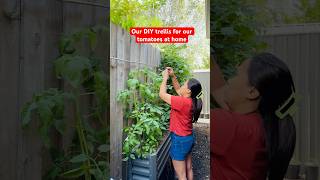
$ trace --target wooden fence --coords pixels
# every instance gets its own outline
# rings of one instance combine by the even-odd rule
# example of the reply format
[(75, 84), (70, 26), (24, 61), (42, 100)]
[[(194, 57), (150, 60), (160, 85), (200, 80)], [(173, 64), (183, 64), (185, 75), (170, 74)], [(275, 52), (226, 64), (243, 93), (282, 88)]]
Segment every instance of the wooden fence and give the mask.
[[(20, 112), (23, 104), (30, 100), (34, 94), (50, 87), (58, 87), (63, 88), (63, 84), (56, 79), (52, 68), (52, 61), (59, 55), (58, 46), (58, 42), (61, 36), (65, 33), (69, 33), (81, 28), (90, 27), (97, 24), (102, 25), (108, 25), (109, 4), (108, 0), (93, 1), (91, 0), (46, 0), (38, 1), (16, 0), (0, 0), (0, 49), (0, 121), (0, 179), (7, 180), (40, 180), (44, 171), (48, 164), (48, 153), (44, 149), (36, 129), (36, 124), (32, 122), (31, 130), (23, 131), (21, 127), (21, 121)], [(97, 49), (97, 55), (107, 60), (109, 51), (108, 43), (110, 38), (106, 37)]]
[[(280, 26), (267, 29), (265, 34), (262, 38), (269, 46), (269, 51), (273, 53), (285, 61), (288, 65), (294, 78), (298, 96), (299, 107), (298, 112), (295, 117), (296, 128), (297, 130), (297, 140), (294, 158), (292, 162), (293, 164), (306, 165), (312, 165), (320, 168), (320, 106), (320, 28), (320, 24), (306, 24), (302, 25), (292, 25)], [(320, 180), (320, 172), (318, 172), (318, 179)]]
[(146, 44), (137, 44), (135, 41), (135, 37), (131, 37), (128, 32), (121, 28), (115, 25), (111, 24), (110, 27), (110, 85), (110, 133), (111, 137), (110, 145), (111, 155), (110, 164), (111, 178), (118, 179), (122, 178), (122, 155), (123, 129), (126, 125), (123, 118), (123, 108), (116, 100), (117, 93), (124, 89), (126, 86), (126, 82), (128, 78), (128, 75), (131, 70), (146, 67), (153, 68), (157, 67), (160, 63), (160, 51), (154, 47), (150, 45)]

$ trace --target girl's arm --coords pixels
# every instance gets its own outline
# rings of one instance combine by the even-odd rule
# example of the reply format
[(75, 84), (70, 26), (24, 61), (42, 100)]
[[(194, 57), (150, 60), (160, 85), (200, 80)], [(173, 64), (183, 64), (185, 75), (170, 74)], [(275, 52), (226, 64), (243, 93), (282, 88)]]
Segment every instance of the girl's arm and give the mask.
[(179, 88), (180, 90), (180, 85), (178, 81), (176, 76), (175, 76), (173, 68), (169, 67), (165, 68), (168, 69), (168, 73), (170, 77), (171, 75), (172, 79), (173, 86), (176, 92), (178, 93)]
[(167, 81), (169, 77), (168, 71), (166, 68), (162, 73), (163, 76), (163, 80), (160, 86), (159, 94), (160, 98), (166, 102), (167, 103), (171, 105), (171, 95), (166, 92), (167, 90)]
[(176, 76), (175, 75), (174, 73), (172, 76), (172, 80), (173, 86), (176, 92), (178, 93), (179, 88), (180, 90), (180, 85), (178, 81)]
[(224, 100), (224, 91), (226, 83), (226, 81), (224, 78), (221, 70), (216, 62), (216, 61), (213, 57), (213, 62), (212, 71), (213, 75), (211, 79), (210, 77), (211, 89), (211, 93), (213, 96), (215, 100), (221, 108), (228, 109), (229, 111), (229, 108), (225, 101)]

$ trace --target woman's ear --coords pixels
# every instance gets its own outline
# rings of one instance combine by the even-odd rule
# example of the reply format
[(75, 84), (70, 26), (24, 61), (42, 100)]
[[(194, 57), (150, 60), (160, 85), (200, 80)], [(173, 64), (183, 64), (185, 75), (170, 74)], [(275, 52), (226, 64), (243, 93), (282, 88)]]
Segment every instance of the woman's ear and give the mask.
[(248, 99), (253, 100), (255, 100), (259, 98), (260, 96), (260, 94), (258, 90), (254, 87), (250, 87), (249, 90), (248, 95)]

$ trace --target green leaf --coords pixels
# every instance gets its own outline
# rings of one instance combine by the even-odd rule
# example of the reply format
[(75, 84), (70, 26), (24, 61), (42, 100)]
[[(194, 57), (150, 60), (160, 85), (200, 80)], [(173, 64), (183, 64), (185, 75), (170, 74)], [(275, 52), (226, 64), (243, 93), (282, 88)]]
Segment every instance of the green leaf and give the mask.
[(107, 161), (99, 161), (98, 164), (98, 166), (102, 166), (106, 167), (110, 165), (109, 164)]
[(65, 172), (60, 175), (61, 177), (66, 178), (78, 178), (84, 175), (85, 172), (83, 168), (81, 167), (79, 168), (73, 169)]
[(99, 152), (105, 152), (103, 153), (109, 152), (110, 146), (106, 144), (102, 144), (104, 145), (100, 145), (98, 148)]
[(90, 61), (87, 57), (77, 55), (73, 56), (67, 55), (63, 55), (63, 56), (59, 58), (54, 62), (57, 76), (62, 78), (69, 82), (72, 86), (76, 88), (80, 86), (81, 83), (88, 79), (90, 74), (91, 74), (92, 69)]
[(75, 52), (75, 49), (72, 44), (72, 40), (70, 38), (64, 37), (66, 38), (62, 38), (59, 42), (59, 51), (61, 55), (64, 54), (71, 54)]
[(132, 89), (136, 89), (138, 84), (139, 84), (139, 80), (135, 79), (129, 79), (127, 82), (129, 88)]
[(57, 178), (61, 172), (62, 170), (61, 168), (55, 165), (48, 171), (49, 172), (45, 175), (45, 179), (52, 180), (58, 179)]
[(89, 159), (88, 158), (85, 154), (80, 154), (76, 156), (71, 159), (70, 162), (74, 163), (78, 163), (83, 162)]
[(136, 159), (134, 154), (130, 154), (130, 158), (132, 159)]
[(96, 46), (97, 40), (97, 36), (95, 32), (91, 31), (89, 31), (88, 34), (89, 42), (91, 50), (94, 50)]
[(31, 115), (32, 111), (36, 109), (37, 107), (38, 106), (34, 103), (27, 103), (24, 107), (22, 111), (22, 126), (25, 127), (30, 123), (31, 119)]
[(62, 135), (64, 134), (65, 128), (65, 124), (63, 120), (56, 120), (54, 123), (54, 125), (58, 132)]

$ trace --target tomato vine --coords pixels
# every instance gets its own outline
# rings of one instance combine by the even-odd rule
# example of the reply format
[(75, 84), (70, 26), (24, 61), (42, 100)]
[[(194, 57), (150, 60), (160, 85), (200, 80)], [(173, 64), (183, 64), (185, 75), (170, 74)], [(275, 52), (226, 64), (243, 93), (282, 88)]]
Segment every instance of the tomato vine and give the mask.
[[(33, 96), (32, 100), (25, 104), (22, 111), (22, 122), (23, 128), (27, 129), (31, 121), (38, 121), (39, 127), (39, 133), (45, 145), (51, 154), (52, 166), (45, 176), (44, 179), (57, 179), (58, 177), (78, 179), (83, 177), (87, 180), (94, 179), (108, 179), (108, 166), (109, 138), (107, 124), (104, 120), (107, 107), (108, 98), (108, 92), (107, 75), (104, 70), (106, 61), (95, 56), (95, 49), (97, 42), (97, 37), (108, 33), (108, 28), (97, 26), (77, 32), (62, 38), (59, 45), (60, 55), (54, 62), (54, 68), (58, 79), (64, 82), (69, 88), (60, 89), (58, 88), (51, 88)], [(65, 135), (67, 119), (65, 109), (68, 102), (74, 110), (74, 124), (70, 128), (74, 128), (75, 132), (72, 143), (64, 149), (52, 141), (52, 132), (55, 131), (60, 134), (60, 140)], [(93, 101), (89, 106), (84, 108), (81, 102), (84, 96), (88, 96)], [(87, 56), (83, 51), (87, 47), (84, 42), (89, 42), (89, 52)], [(83, 113), (89, 111), (89, 115)]]
[(159, 145), (159, 141), (163, 138), (163, 134), (168, 128), (169, 112), (170, 106), (161, 101), (158, 95), (160, 85), (162, 81), (162, 77), (151, 69), (146, 68), (130, 72), (127, 82), (127, 86), (128, 88), (118, 93), (117, 99), (125, 105), (125, 118), (132, 120), (132, 124), (125, 128), (124, 131), (127, 136), (123, 143), (123, 152), (125, 160), (139, 158), (146, 158), (148, 154), (154, 153)]
[[(139, 158), (145, 158), (150, 154), (156, 152), (160, 142), (163, 138), (165, 133), (168, 131), (170, 108), (170, 106), (162, 101), (159, 97), (159, 90), (162, 79), (160, 73), (164, 68), (169, 66), (173, 68), (181, 84), (191, 76), (191, 69), (184, 59), (179, 55), (179, 51), (185, 47), (178, 47), (174, 45), (170, 46), (162, 47), (162, 56), (161, 63), (158, 68), (158, 70), (154, 70), (147, 68), (130, 71), (126, 89), (118, 93), (117, 99), (124, 105), (125, 119), (132, 121), (124, 130), (126, 137), (123, 143), (123, 150), (124, 160)], [(169, 80), (167, 88), (168, 93), (177, 95), (176, 94)]]

